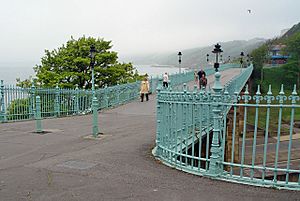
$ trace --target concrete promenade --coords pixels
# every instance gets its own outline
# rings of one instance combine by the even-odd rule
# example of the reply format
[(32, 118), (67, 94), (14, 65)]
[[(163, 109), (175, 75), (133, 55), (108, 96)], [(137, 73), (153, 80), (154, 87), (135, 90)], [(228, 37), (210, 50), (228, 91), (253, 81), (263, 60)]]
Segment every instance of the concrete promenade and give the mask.
[[(0, 201), (19, 200), (37, 200), (46, 201), (51, 200), (64, 201), (83, 200), (87, 201), (106, 200), (146, 200), (153, 201), (208, 200), (212, 201), (227, 200), (300, 200), (300, 192), (270, 189), (217, 181), (185, 173), (166, 166), (155, 160), (150, 151), (154, 148), (156, 128), (155, 96), (151, 94), (150, 101), (141, 103), (138, 100), (111, 110), (102, 111), (99, 115), (99, 129), (105, 134), (97, 140), (85, 138), (91, 134), (92, 115), (42, 120), (43, 128), (51, 132), (43, 135), (33, 133), (35, 126), (35, 121), (0, 124)], [(222, 79), (223, 83), (240, 72), (240, 69), (232, 69), (222, 73)], [(210, 75), (208, 79), (211, 86), (214, 78)]]

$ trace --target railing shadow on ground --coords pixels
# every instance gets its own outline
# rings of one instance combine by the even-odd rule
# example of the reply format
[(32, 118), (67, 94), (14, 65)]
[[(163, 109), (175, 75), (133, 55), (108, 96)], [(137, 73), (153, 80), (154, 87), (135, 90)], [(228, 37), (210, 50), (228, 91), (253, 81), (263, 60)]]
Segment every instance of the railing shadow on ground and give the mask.
[[(286, 96), (282, 87), (280, 93), (276, 97), (272, 95), (271, 87), (266, 95), (262, 95), (259, 88), (254, 96), (250, 95), (247, 86), (244, 92), (240, 93), (251, 74), (253, 67), (250, 66), (226, 84), (224, 88), (219, 84), (220, 73), (215, 74), (216, 80), (212, 91), (197, 90), (188, 91), (185, 87), (181, 90), (165, 90), (159, 87), (157, 93), (157, 122), (156, 145), (152, 153), (160, 160), (167, 165), (193, 174), (200, 175), (222, 180), (261, 186), (268, 186), (287, 189), (300, 190), (300, 155), (299, 151), (300, 141), (300, 133), (296, 133), (294, 125), (296, 111), (300, 112), (299, 97), (296, 92), (296, 87), (291, 95)], [(271, 120), (277, 122), (275, 129), (271, 129), (270, 124)], [(285, 114), (289, 114), (289, 122), (283, 121)], [(263, 118), (264, 126), (259, 125), (258, 118)], [(283, 124), (287, 125), (284, 132)]]

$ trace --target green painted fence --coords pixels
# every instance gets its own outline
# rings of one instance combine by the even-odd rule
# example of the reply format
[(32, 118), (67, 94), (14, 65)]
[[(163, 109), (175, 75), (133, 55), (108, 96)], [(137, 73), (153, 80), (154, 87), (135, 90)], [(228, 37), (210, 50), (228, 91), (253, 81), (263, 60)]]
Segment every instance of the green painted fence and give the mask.
[[(92, 95), (92, 91), (75, 88), (76, 89), (62, 89), (58, 87), (54, 88), (37, 88), (33, 86), (30, 88), (22, 88), (11, 85), (4, 85), (3, 79), (1, 80), (0, 87), (0, 122), (6, 122), (28, 120), (34, 119), (36, 107), (36, 96), (39, 96), (41, 101), (41, 118), (48, 118), (87, 114), (91, 113)], [(108, 87), (95, 90), (95, 96), (97, 97), (99, 104), (98, 110), (113, 107), (130, 102), (137, 99), (139, 97), (140, 85), (140, 81)], [(180, 74), (176, 73), (169, 76), (172, 87), (193, 80), (193, 72), (189, 71)], [(158, 76), (154, 78), (150, 77), (150, 91), (154, 93), (158, 83), (162, 82), (162, 76)], [(221, 70), (231, 68), (236, 66), (231, 64), (221, 65)], [(208, 68), (207, 73), (210, 74), (214, 70)]]
[(251, 75), (253, 67), (249, 65), (248, 69), (243, 69), (241, 73), (230, 81), (224, 88), (219, 81), (221, 74), (217, 72), (213, 91), (207, 91), (195, 89), (190, 91), (185, 87), (175, 90), (165, 90), (159, 86), (157, 93), (157, 123), (156, 146), (152, 153), (165, 164), (183, 171), (216, 179), (261, 186), (268, 186), (287, 189), (300, 190), (300, 129), (295, 128), (295, 116), (300, 113), (299, 97), (295, 86), (292, 94), (286, 96), (282, 87), (278, 95), (274, 96), (270, 86), (269, 91), (262, 96), (259, 86), (254, 96), (249, 95), (248, 86), (241, 95), (240, 92)]

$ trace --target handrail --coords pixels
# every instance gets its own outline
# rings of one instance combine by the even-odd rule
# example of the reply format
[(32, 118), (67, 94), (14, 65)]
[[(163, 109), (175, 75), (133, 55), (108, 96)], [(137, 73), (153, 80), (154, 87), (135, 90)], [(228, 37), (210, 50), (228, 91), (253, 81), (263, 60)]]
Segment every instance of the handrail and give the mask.
[[(194, 174), (201, 175), (217, 179), (255, 185), (289, 189), (300, 190), (300, 175), (299, 164), (294, 161), (300, 161), (300, 154), (298, 149), (293, 145), (298, 138), (294, 138), (294, 121), (296, 112), (300, 112), (300, 99), (295, 88), (290, 96), (286, 96), (282, 87), (278, 96), (272, 96), (271, 86), (266, 96), (261, 95), (259, 86), (254, 96), (250, 95), (247, 87), (241, 95), (240, 92), (245, 85), (253, 70), (253, 66), (251, 64), (248, 68), (242, 69), (240, 74), (236, 76), (223, 87), (220, 84), (220, 73), (215, 74), (216, 80), (212, 91), (206, 91), (200, 90), (188, 91), (186, 87), (176, 91), (165, 90), (159, 87), (157, 93), (157, 121), (156, 146), (153, 151), (154, 156), (165, 164), (174, 168)], [(258, 128), (258, 118), (265, 118), (265, 124), (262, 133)], [(290, 117), (290, 123), (282, 122), (283, 115), (288, 109)], [(254, 114), (254, 118), (251, 130), (249, 130), (249, 118)], [(277, 129), (271, 129), (271, 121), (277, 121)], [(289, 128), (285, 132), (282, 124)], [(249, 100), (254, 100), (250, 105)]]
[[(3, 79), (1, 80), (0, 91), (0, 122), (6, 122), (27, 120), (34, 119), (36, 108), (36, 96), (40, 96), (42, 105), (41, 106), (41, 115), (43, 118), (54, 117), (60, 117), (74, 115), (79, 115), (91, 113), (92, 95), (92, 90), (79, 89), (77, 86), (75, 89), (62, 89), (57, 86), (56, 88), (40, 88), (33, 86), (30, 88), (23, 88), (11, 85), (4, 85)], [(99, 101), (98, 110), (113, 107), (127, 103), (137, 99), (140, 93), (140, 81), (135, 81), (137, 82), (123, 84), (97, 89), (95, 91), (95, 95)], [(180, 74), (171, 74), (170, 78), (172, 81), (172, 85), (176, 85), (191, 81), (193, 78), (193, 72), (185, 72)], [(152, 92), (162, 78), (158, 77), (150, 80)]]

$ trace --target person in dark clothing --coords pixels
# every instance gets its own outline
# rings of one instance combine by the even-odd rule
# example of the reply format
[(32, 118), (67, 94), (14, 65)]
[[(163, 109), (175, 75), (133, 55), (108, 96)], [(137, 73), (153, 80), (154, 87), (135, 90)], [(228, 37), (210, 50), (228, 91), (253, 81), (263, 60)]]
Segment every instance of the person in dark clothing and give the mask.
[(200, 69), (200, 71), (198, 72), (199, 86), (200, 90), (201, 89), (200, 82), (201, 77), (202, 79), (202, 76), (203, 74), (205, 78), (206, 76), (206, 74), (204, 70), (202, 69)]
[(200, 89), (205, 89), (207, 84), (207, 77), (206, 79), (205, 74), (202, 74), (202, 76), (200, 80), (199, 79), (199, 83)]

